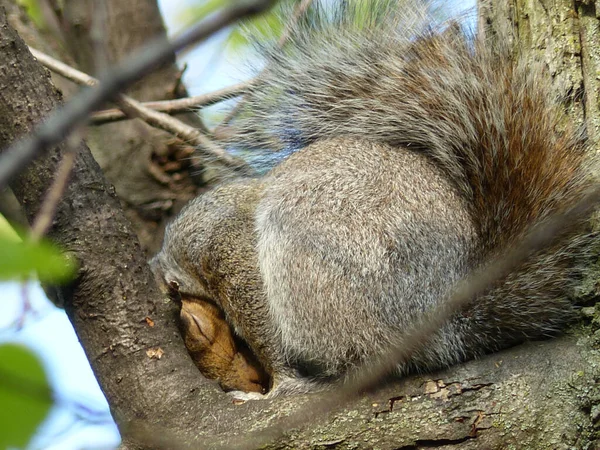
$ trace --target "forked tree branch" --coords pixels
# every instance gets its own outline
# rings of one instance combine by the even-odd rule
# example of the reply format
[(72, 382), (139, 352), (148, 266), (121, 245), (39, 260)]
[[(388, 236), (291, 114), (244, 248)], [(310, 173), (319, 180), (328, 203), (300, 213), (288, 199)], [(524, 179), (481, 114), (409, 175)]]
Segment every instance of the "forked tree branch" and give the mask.
[[(205, 107), (245, 94), (255, 81), (255, 78), (244, 82), (235, 84), (219, 90), (205, 94), (178, 99), (170, 100), (141, 102), (144, 107), (171, 115), (190, 111), (200, 107)], [(129, 117), (119, 109), (114, 108), (93, 113), (90, 118), (90, 125), (101, 125), (105, 123), (129, 119)]]
[[(358, 381), (318, 398), (270, 427), (263, 422), (255, 427), (255, 421), (285, 413), (293, 402), (287, 399), (254, 405), (248, 404), (235, 407), (224, 401), (196, 372), (192, 372), (191, 362), (177, 357), (183, 347), (180, 341), (175, 342), (167, 313), (155, 308), (148, 298), (156, 298), (156, 293), (148, 289), (150, 277), (142, 256), (125, 219), (120, 216), (118, 202), (105, 185), (86, 148), (82, 150), (73, 172), (75, 180), (66, 195), (69, 200), (59, 204), (59, 221), (55, 231), (65, 245), (71, 245), (77, 250), (85, 265), (73, 295), (71, 318), (76, 323), (89, 355), (113, 401), (112, 408), (121, 424), (131, 420), (140, 420), (153, 430), (162, 422), (183, 442), (197, 442), (202, 432), (209, 435), (205, 443), (214, 448), (222, 436), (225, 448), (239, 447), (248, 448), (275, 439), (291, 427), (310, 421), (356, 397), (361, 390), (372, 387), (394, 365), (411, 355), (440, 325), (481, 291), (512, 269), (531, 253), (544, 247), (567, 229), (569, 225), (585, 216), (594, 208), (600, 198), (600, 188), (596, 188), (570, 210), (534, 230), (510, 253), (498, 259), (460, 288), (449, 302), (433, 310), (424, 321), (423, 328), (409, 333), (402, 338), (403, 347), (396, 348), (378, 364), (358, 375)], [(26, 184), (48, 179), (52, 168), (40, 165), (27, 174), (22, 174), (21, 190), (25, 199), (37, 199), (41, 190), (32, 189)], [(159, 344), (165, 349), (165, 358), (161, 361), (149, 360), (143, 356), (147, 347)], [(24, 50), (7, 60), (17, 67), (31, 59)], [(143, 318), (148, 314), (159, 317), (156, 328), (151, 329), (144, 325)], [(15, 109), (16, 114), (31, 114), (37, 110), (35, 101), (31, 110)], [(164, 386), (170, 378), (179, 381), (178, 386)], [(545, 392), (544, 403), (552, 402), (552, 392)], [(35, 82), (41, 85), (48, 82), (37, 73)], [(234, 442), (228, 438), (237, 433), (244, 437)], [(264, 430), (248, 437), (248, 431), (254, 428)], [(20, 74), (23, 79), (34, 76), (26, 72)], [(96, 332), (100, 338), (91, 339), (89, 335)], [(136, 395), (135, 389), (141, 390), (146, 396)], [(47, 166), (59, 158), (48, 158)], [(173, 448), (173, 442), (165, 444), (165, 448)], [(92, 327), (84, 322), (96, 321)], [(12, 46), (6, 45), (7, 52), (12, 51)], [(28, 208), (35, 210), (35, 205), (28, 204)], [(0, 136), (4, 140), (13, 134)], [(404, 448), (416, 448), (411, 443)]]
[(203, 40), (226, 26), (243, 17), (248, 17), (264, 11), (273, 4), (273, 0), (241, 0), (213, 15), (177, 38), (173, 42), (160, 38), (143, 47), (107, 73), (94, 88), (84, 90), (61, 108), (56, 110), (28, 136), (15, 143), (0, 156), (0, 188), (5, 187), (9, 179), (21, 170), (42, 151), (62, 141), (76, 126), (84, 123), (91, 112), (99, 107), (106, 101), (161, 64), (170, 60), (175, 52), (195, 43)]
[[(217, 159), (229, 167), (247, 172), (252, 171), (243, 160), (232, 156), (202, 133), (196, 128), (188, 125), (181, 121), (164, 113), (146, 107), (141, 103), (124, 94), (118, 94), (116, 102), (121, 105), (123, 111), (130, 117), (138, 118), (155, 127), (171, 133), (191, 145), (199, 147), (204, 153)], [(29, 49), (35, 58), (47, 68), (79, 84), (92, 87), (98, 85), (98, 80), (51, 57), (31, 47)]]

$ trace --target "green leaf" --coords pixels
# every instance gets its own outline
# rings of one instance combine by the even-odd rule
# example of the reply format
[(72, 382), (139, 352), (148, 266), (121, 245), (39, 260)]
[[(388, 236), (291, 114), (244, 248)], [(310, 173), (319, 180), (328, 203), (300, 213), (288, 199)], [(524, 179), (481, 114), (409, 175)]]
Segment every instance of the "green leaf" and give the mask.
[(38, 0), (17, 0), (17, 3), (25, 7), (28, 14), (38, 28), (43, 29), (45, 24), (44, 18)]
[(35, 355), (24, 347), (12, 344), (0, 345), (0, 449), (15, 447), (25, 447), (38, 427), (46, 416), (52, 404), (52, 396), (43, 367)]
[(177, 18), (184, 28), (196, 22), (200, 21), (212, 13), (231, 4), (232, 0), (207, 0), (196, 4), (191, 5), (188, 7), (184, 8), (182, 12), (178, 14)]
[(18, 234), (1, 213), (0, 215), (0, 236), (4, 236), (9, 239), (11, 239), (16, 242), (22, 241)]
[[(281, 36), (285, 29), (286, 23), (289, 19), (289, 12), (293, 9), (288, 6), (285, 10), (283, 4), (288, 5), (298, 3), (298, 0), (281, 0), (278, 5), (269, 11), (251, 19), (245, 19), (232, 27), (227, 40), (227, 50), (239, 50), (255, 42), (262, 42), (270, 40), (276, 40)], [(194, 23), (202, 20), (211, 14), (231, 4), (234, 0), (206, 0), (197, 4), (193, 4), (185, 8), (178, 16), (178, 21), (184, 29)], [(282, 14), (283, 9), (286, 13)]]
[(53, 245), (47, 241), (33, 242), (29, 241), (17, 242), (12, 235), (0, 234), (0, 280), (15, 279), (22, 279), (36, 272), (40, 281), (58, 283), (65, 282), (72, 278), (75, 270), (75, 266), (72, 260), (66, 257)]

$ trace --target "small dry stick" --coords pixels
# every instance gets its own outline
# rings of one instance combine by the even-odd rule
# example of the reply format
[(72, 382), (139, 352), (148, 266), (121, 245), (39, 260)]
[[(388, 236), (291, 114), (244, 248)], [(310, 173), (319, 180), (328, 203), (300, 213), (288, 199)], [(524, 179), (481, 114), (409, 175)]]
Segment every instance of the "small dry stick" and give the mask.
[[(295, 8), (293, 16), (280, 37), (277, 44), (277, 49), (282, 49), (285, 44), (289, 39), (292, 31), (302, 16), (310, 6), (313, 0), (302, 0), (300, 4)], [(230, 122), (237, 114), (247, 99), (245, 95), (231, 110), (219, 125), (215, 129), (213, 133), (218, 139), (225, 135), (224, 130)], [(258, 77), (254, 78), (257, 80), (268, 71), (268, 66), (262, 70)]]
[(13, 143), (9, 148), (0, 155), (0, 188), (5, 187), (10, 179), (14, 176), (43, 151), (59, 143), (76, 127), (85, 123), (90, 113), (101, 106), (104, 102), (129, 86), (153, 69), (170, 60), (174, 52), (181, 50), (194, 43), (200, 42), (223, 28), (240, 19), (263, 12), (273, 4), (274, 0), (241, 0), (233, 3), (228, 7), (212, 15), (171, 42), (163, 38), (155, 39), (135, 52), (130, 56), (123, 58), (123, 62), (106, 73), (99, 84), (92, 89), (83, 90), (61, 107), (53, 111), (42, 124), (36, 126), (30, 135)]
[[(132, 98), (123, 94), (119, 94), (117, 102), (128, 116), (136, 117), (157, 128), (167, 131), (189, 143), (198, 146), (207, 154), (218, 159), (228, 166), (236, 169), (250, 171), (244, 160), (233, 157), (196, 129), (166, 114), (148, 108)], [(37, 50), (30, 47), (30, 51), (36, 59), (46, 67), (70, 80), (82, 85), (93, 86), (98, 85), (98, 80), (55, 59)]]
[(31, 227), (30, 233), (30, 237), (33, 242), (39, 241), (46, 233), (52, 223), (57, 206), (67, 186), (70, 175), (74, 165), (77, 149), (82, 138), (79, 133), (74, 133), (67, 141), (66, 150), (63, 154), (62, 159), (57, 169), (55, 177), (37, 214)]
[[(210, 93), (173, 100), (142, 102), (141, 104), (147, 108), (169, 114), (174, 114), (188, 112), (192, 109), (204, 106), (208, 106), (245, 94), (255, 81), (255, 78), (245, 82), (236, 84)], [(127, 119), (130, 118), (119, 109), (114, 108), (97, 112), (92, 114), (90, 122), (93, 126)]]

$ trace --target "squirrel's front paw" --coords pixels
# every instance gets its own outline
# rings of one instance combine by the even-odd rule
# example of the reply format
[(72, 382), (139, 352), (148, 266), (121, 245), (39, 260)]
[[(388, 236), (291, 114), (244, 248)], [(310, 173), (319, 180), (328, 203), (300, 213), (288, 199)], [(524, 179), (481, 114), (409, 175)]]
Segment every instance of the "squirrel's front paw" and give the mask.
[(244, 403), (249, 400), (261, 400), (266, 398), (265, 395), (257, 392), (230, 391), (230, 392), (226, 393), (233, 398), (233, 402), (237, 404)]

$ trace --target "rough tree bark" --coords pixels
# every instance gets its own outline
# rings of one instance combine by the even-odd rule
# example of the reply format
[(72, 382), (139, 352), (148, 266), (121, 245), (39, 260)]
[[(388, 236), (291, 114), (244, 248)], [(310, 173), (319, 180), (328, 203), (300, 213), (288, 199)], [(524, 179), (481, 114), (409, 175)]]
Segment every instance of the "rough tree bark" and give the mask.
[[(116, 196), (85, 144), (81, 143), (70, 185), (58, 210), (49, 236), (80, 261), (80, 272), (75, 284), (58, 292), (65, 298), (66, 309), (126, 439), (125, 447), (175, 448), (187, 445), (230, 448), (235, 444), (228, 439), (243, 436), (240, 447), (253, 446), (252, 433), (260, 433), (314, 398), (310, 395), (235, 405), (211, 383), (201, 377), (186, 354), (175, 324), (173, 306), (160, 299), (145, 263), (146, 258)], [(367, 395), (324, 418), (318, 418), (272, 442), (268, 448), (459, 448), (463, 449), (526, 448), (598, 448), (600, 408), (598, 334), (594, 332), (600, 320), (600, 313), (585, 309), (593, 324), (578, 326), (563, 338), (524, 345), (433, 374), (406, 378)], [(486, 13), (489, 24), (499, 20), (498, 11), (516, 25), (516, 36), (545, 53), (551, 72), (561, 81), (560, 90), (570, 95), (574, 117), (587, 125), (590, 135), (596, 135), (598, 119), (598, 45), (596, 3), (494, 3), (504, 7)], [(47, 72), (38, 65), (0, 10), (0, 145), (1, 149), (29, 131), (62, 101)], [(34, 217), (66, 147), (60, 145), (39, 158), (11, 184), (30, 221)], [(597, 272), (590, 274), (586, 295), (595, 294)], [(104, 151), (111, 151), (111, 145), (103, 140)]]
[[(151, 253), (157, 250), (166, 220), (197, 193), (204, 180), (198, 174), (202, 167), (200, 163), (193, 166), (190, 159), (193, 149), (178, 139), (139, 120), (131, 120), (91, 127), (86, 130), (86, 141), (109, 182), (115, 187), (127, 217), (133, 224), (143, 248)], [(54, 5), (53, 13), (60, 30), (59, 34), (51, 29), (37, 30), (14, 0), (6, 1), (10, 24), (20, 33), (27, 44), (93, 76), (104, 69), (103, 65), (119, 62), (131, 52), (153, 38), (166, 35), (156, 0), (148, 0), (95, 2), (86, 0), (75, 0), (67, 2), (47, 2)], [(172, 99), (188, 96), (181, 80), (181, 73), (177, 67), (174, 55), (172, 62), (159, 68), (130, 88), (126, 93), (139, 101)], [(78, 90), (77, 86), (59, 76), (52, 77), (67, 99)], [(177, 117), (197, 127), (204, 127), (196, 114), (188, 113)], [(100, 15), (103, 7), (106, 20), (91, 19)]]

